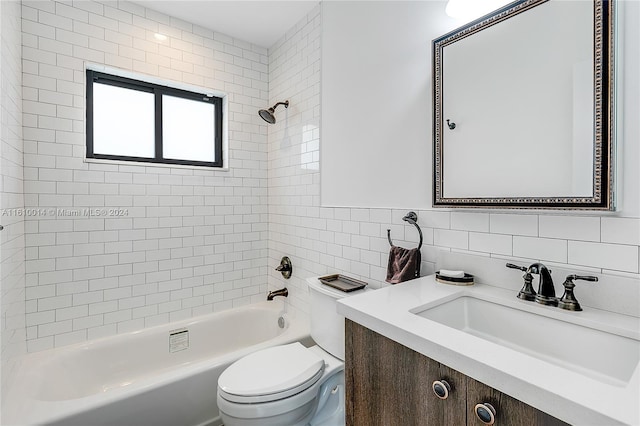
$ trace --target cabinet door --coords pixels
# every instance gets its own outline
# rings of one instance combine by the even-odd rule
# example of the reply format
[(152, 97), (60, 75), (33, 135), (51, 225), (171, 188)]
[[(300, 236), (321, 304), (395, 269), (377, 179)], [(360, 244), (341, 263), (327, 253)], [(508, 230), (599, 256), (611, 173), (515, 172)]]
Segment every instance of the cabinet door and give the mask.
[[(466, 397), (467, 377), (461, 373), (422, 355), (418, 355), (427, 361), (431, 366), (437, 366), (437, 370), (434, 372), (433, 367), (427, 372), (424, 383), (426, 392), (425, 399), (427, 402), (426, 409), (431, 413), (427, 413), (430, 420), (429, 425), (436, 425), (440, 426), (449, 425), (462, 425), (466, 424)], [(434, 392), (432, 387), (435, 380), (446, 381), (450, 386), (449, 396), (445, 399), (439, 399)]]
[[(496, 420), (494, 424), (498, 426), (568, 426), (564, 422), (418, 353), (400, 344), (347, 319), (345, 325), (346, 351), (345, 356), (346, 426), (484, 426), (476, 416), (474, 407), (478, 403), (490, 403), (496, 410)], [(447, 399), (439, 399), (432, 390), (434, 380), (444, 380), (452, 387)]]
[[(349, 320), (346, 320), (346, 363), (345, 367), (346, 389), (346, 422), (348, 426), (403, 426), (407, 425), (424, 426), (464, 425), (466, 421), (465, 388), (465, 376), (438, 363), (416, 352)], [(444, 400), (437, 398), (432, 389), (432, 381), (444, 379), (451, 385), (450, 396)]]
[(478, 419), (475, 413), (475, 406), (479, 403), (489, 403), (496, 409), (495, 426), (567, 426), (567, 424), (537, 409), (471, 378), (467, 376), (467, 411), (468, 425), (473, 426), (482, 426), (485, 424)]

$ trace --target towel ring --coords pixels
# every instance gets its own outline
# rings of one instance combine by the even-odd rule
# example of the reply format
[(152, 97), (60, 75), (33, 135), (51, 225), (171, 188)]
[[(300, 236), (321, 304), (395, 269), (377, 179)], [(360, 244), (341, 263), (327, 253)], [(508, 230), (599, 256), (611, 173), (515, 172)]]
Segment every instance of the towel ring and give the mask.
[[(420, 241), (419, 240), (418, 250), (420, 250), (422, 246), (423, 242), (423, 235), (421, 229), (417, 223), (418, 218), (416, 212), (411, 211), (406, 215), (404, 216), (402, 220), (407, 222), (415, 226), (419, 233)], [(387, 229), (387, 236), (390, 246), (394, 246), (390, 236), (390, 229)]]

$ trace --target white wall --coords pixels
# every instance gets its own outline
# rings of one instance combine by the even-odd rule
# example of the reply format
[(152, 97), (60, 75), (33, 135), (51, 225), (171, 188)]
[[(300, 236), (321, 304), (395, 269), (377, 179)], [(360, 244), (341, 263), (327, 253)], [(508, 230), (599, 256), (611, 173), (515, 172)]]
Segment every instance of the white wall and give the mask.
[(377, 2), (323, 2), (322, 61), (322, 134), (321, 167), (322, 171), (321, 200), (323, 206), (427, 208), (431, 202), (431, 63), (430, 58), (431, 40), (453, 28), (453, 19), (443, 19), (445, 2)]
[[(268, 63), (267, 50), (127, 2), (93, 2), (25, 1), (22, 7), (25, 159), (25, 207), (44, 210), (26, 220), (26, 320), (29, 351), (35, 351), (156, 325), (263, 299), (266, 292), (267, 224), (267, 172), (266, 127), (255, 111), (268, 105)], [(159, 167), (142, 164), (85, 163), (85, 64), (104, 65), (169, 81), (221, 91), (228, 95), (229, 171), (192, 168)], [(49, 214), (49, 208), (79, 209), (100, 207), (127, 209), (128, 215), (121, 218), (57, 217)], [(160, 43), (153, 36), (157, 31), (166, 35), (168, 39)]]
[[(640, 209), (638, 205), (640, 186), (637, 167), (640, 139), (636, 117), (640, 115), (638, 103), (638, 29), (640, 25), (640, 3), (630, 3), (622, 16), (626, 22), (621, 38), (625, 45), (620, 55), (624, 61), (621, 84), (623, 112), (619, 142), (623, 149), (622, 210), (614, 214), (599, 214), (580, 212), (479, 211), (430, 209), (431, 174), (430, 135), (431, 106), (430, 75), (417, 74), (416, 81), (398, 81), (408, 77), (404, 69), (383, 66), (403, 54), (402, 61), (423, 55), (416, 67), (430, 64), (430, 40), (460, 24), (444, 16), (444, 2), (325, 2), (321, 4), (322, 24), (322, 63), (330, 54), (326, 40), (349, 52), (327, 78), (325, 63), (322, 69), (322, 127), (335, 106), (350, 113), (341, 117), (341, 129), (349, 136), (340, 139), (340, 151), (326, 151), (326, 139), (337, 134), (320, 133), (321, 172), (305, 165), (300, 159), (309, 148), (302, 138), (288, 138), (286, 134), (299, 134), (301, 124), (316, 122), (318, 111), (312, 104), (304, 104), (292, 126), (279, 123), (269, 129), (269, 158), (270, 266), (275, 266), (281, 255), (290, 255), (294, 266), (293, 279), (288, 283), (271, 271), (269, 287), (289, 286), (294, 288), (293, 304), (306, 310), (306, 292), (302, 288), (305, 277), (329, 273), (344, 273), (369, 282), (372, 287), (383, 287), (389, 248), (385, 230), (390, 228), (394, 243), (407, 247), (415, 246), (418, 238), (416, 229), (401, 220), (410, 208), (417, 211), (424, 236), (422, 275), (432, 273), (443, 253), (459, 253), (490, 259), (523, 263), (540, 260), (559, 271), (555, 278), (559, 287), (566, 271), (588, 272), (600, 276), (600, 283), (580, 290), (586, 305), (640, 315), (640, 304), (636, 296), (640, 291)], [(337, 171), (323, 163), (340, 164), (344, 153), (359, 149), (364, 162), (352, 167), (344, 179), (352, 194), (361, 190), (376, 195), (380, 189), (371, 179), (367, 185), (358, 180), (360, 175), (373, 175), (387, 169), (396, 178), (409, 174), (416, 177), (418, 195), (405, 195), (389, 204), (391, 208), (380, 208), (375, 199), (365, 206), (320, 207), (320, 175), (332, 174)], [(270, 96), (272, 102), (298, 92), (301, 87), (316, 91), (315, 73), (305, 67), (308, 54), (317, 55), (318, 48), (303, 36), (312, 31), (306, 19), (275, 49), (271, 50)], [(371, 94), (386, 90), (385, 95), (393, 96), (389, 77), (402, 86), (423, 86), (413, 98), (394, 99), (394, 112), (386, 104), (374, 103)], [(376, 58), (367, 55), (373, 48), (369, 43), (393, 36), (395, 31), (416, 34), (408, 44), (379, 45)], [(384, 169), (366, 163), (368, 149), (390, 152), (389, 161)], [(404, 149), (403, 144), (407, 133), (420, 133), (426, 151)], [(295, 70), (288, 74), (273, 67), (274, 57), (286, 51), (292, 52), (286, 68)], [(418, 98), (428, 105), (423, 117), (404, 116), (401, 112), (412, 111)], [(617, 292), (615, 300), (632, 300), (629, 304), (614, 306), (605, 299)], [(513, 278), (514, 291), (519, 290), (522, 281), (517, 274)], [(419, 154), (419, 165), (409, 166)], [(312, 138), (314, 156), (316, 139)], [(332, 194), (337, 199), (346, 194)], [(471, 273), (476, 265), (470, 262)], [(373, 109), (374, 116), (365, 115)]]
[(24, 207), (23, 188), (23, 150), (22, 127), (21, 70), (20, 52), (21, 48), (20, 16), (21, 12), (20, 3), (16, 1), (1, 1), (0, 6), (0, 201), (0, 223), (4, 228), (0, 233), (0, 333), (1, 337), (0, 356), (1, 361), (0, 370), (1, 381), (0, 396), (6, 393), (16, 357), (26, 352), (25, 323), (25, 261), (24, 216), (20, 215)]
[(618, 10), (617, 17), (620, 23), (621, 30), (617, 40), (620, 46), (617, 59), (619, 72), (618, 97), (618, 123), (617, 146), (618, 150), (617, 161), (619, 172), (618, 191), (619, 195), (620, 215), (627, 217), (640, 217), (640, 167), (640, 124), (638, 118), (640, 114), (640, 107), (639, 103), (640, 95), (640, 43), (640, 3), (633, 0), (617, 1)]

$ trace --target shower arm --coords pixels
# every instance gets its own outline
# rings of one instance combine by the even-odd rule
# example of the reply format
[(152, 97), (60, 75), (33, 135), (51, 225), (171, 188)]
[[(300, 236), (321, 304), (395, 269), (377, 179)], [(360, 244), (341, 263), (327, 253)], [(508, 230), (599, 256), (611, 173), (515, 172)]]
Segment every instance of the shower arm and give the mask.
[(276, 107), (280, 105), (284, 105), (287, 109), (289, 105), (289, 101), (288, 100), (284, 102), (279, 102), (275, 104), (272, 108), (275, 112)]

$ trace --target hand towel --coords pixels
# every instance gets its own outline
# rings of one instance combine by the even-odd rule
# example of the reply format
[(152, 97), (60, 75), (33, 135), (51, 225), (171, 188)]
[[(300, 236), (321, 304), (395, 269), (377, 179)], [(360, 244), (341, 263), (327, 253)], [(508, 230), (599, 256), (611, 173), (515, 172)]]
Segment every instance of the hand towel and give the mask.
[(412, 249), (407, 249), (395, 246), (392, 246), (390, 250), (388, 264), (386, 281), (392, 284), (395, 284), (413, 279), (419, 276), (420, 271), (421, 255), (420, 251), (416, 248)]

